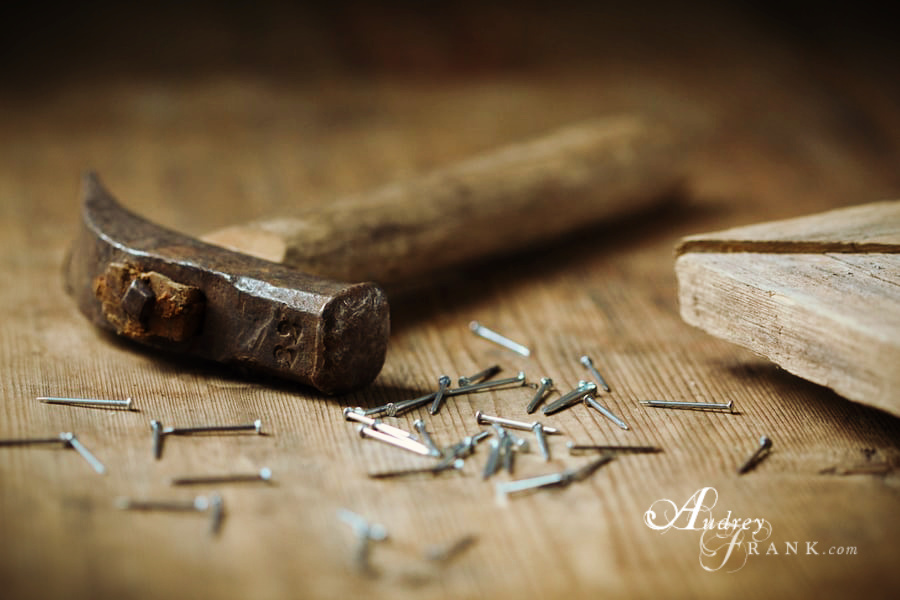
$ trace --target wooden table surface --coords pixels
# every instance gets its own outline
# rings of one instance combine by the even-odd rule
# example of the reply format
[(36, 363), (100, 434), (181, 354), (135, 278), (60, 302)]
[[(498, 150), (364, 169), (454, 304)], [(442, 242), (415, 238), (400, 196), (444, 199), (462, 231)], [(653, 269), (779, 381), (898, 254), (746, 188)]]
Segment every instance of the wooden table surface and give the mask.
[[(143, 14), (111, 6), (70, 10), (52, 19), (31, 13), (4, 37), (0, 102), (0, 439), (75, 433), (108, 467), (99, 476), (74, 452), (45, 447), (0, 448), (0, 595), (4, 598), (289, 598), (806, 597), (887, 596), (898, 584), (900, 420), (785, 373), (762, 359), (692, 328), (678, 317), (672, 250), (682, 235), (900, 196), (900, 90), (886, 27), (874, 20), (843, 22), (837, 13), (810, 14), (800, 2), (772, 14), (745, 8), (606, 11), (570, 5), (558, 9), (471, 4), (415, 13), (409, 5), (230, 12), (208, 6)], [(244, 376), (217, 366), (150, 353), (94, 330), (65, 293), (59, 270), (77, 228), (79, 173), (93, 167), (128, 208), (191, 235), (361, 191), (580, 120), (621, 111), (654, 111), (679, 118), (686, 136), (699, 136), (689, 166), (689, 188), (677, 208), (586, 230), (567, 240), (537, 240), (535, 250), (478, 265), (392, 301), (392, 337), (384, 370), (370, 389), (329, 399), (292, 384)], [(624, 432), (583, 405), (542, 420), (566, 433), (552, 439), (550, 464), (535, 452), (518, 457), (515, 474), (482, 480), (483, 445), (457, 474), (373, 481), (366, 472), (424, 464), (400, 451), (359, 438), (340, 410), (412, 398), (433, 388), (439, 375), (465, 376), (497, 362), (507, 375), (523, 369), (531, 382), (548, 375), (564, 390), (586, 376), (580, 355), (592, 355), (613, 389), (601, 399), (632, 426)], [(706, 487), (714, 519), (761, 518), (770, 524), (769, 536), (748, 557), (748, 532), (731, 555), (701, 556), (701, 531), (673, 529), (662, 535), (645, 524), (646, 512), (667, 498), (680, 507)], [(621, 456), (583, 482), (497, 502), (494, 483), (581, 466), (590, 457), (568, 455), (564, 442), (658, 445), (662, 454)], [(407, 428), (420, 416), (443, 445), (477, 431), (475, 410), (522, 419), (532, 390), (521, 388), (454, 398), (433, 418), (423, 411), (390, 421)], [(120, 511), (115, 498), (185, 499), (215, 491), (223, 496), (227, 517), (217, 537), (203, 515)], [(266, 434), (169, 439), (159, 462), (151, 456), (150, 419), (169, 425), (245, 422), (260, 418)], [(372, 548), (370, 575), (354, 569), (354, 534), (337, 516), (343, 507), (386, 526), (390, 538)], [(175, 475), (248, 471), (270, 466), (273, 483), (177, 488), (169, 483)], [(128, 412), (46, 405), (34, 400), (41, 395), (134, 399), (137, 410)], [(736, 414), (650, 409), (638, 403), (647, 399), (735, 401)], [(469, 333), (474, 318), (532, 347), (526, 360)], [(746, 476), (735, 472), (764, 433), (775, 443), (769, 457)], [(449, 561), (428, 560), (427, 550), (470, 536), (476, 541)], [(840, 474), (861, 464), (876, 474)]]

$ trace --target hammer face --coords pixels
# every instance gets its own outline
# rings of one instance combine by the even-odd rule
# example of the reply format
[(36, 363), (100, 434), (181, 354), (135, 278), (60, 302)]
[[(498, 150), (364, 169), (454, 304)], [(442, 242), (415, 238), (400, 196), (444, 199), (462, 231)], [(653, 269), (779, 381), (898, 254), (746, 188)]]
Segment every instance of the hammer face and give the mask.
[(123, 209), (91, 173), (83, 181), (83, 227), (68, 257), (66, 285), (82, 312), (96, 325), (152, 347), (189, 354), (297, 380), (327, 393), (343, 393), (369, 384), (383, 366), (389, 333), (389, 308), (383, 291), (372, 283), (348, 284), (312, 277), (275, 264), (204, 243), (153, 224)]

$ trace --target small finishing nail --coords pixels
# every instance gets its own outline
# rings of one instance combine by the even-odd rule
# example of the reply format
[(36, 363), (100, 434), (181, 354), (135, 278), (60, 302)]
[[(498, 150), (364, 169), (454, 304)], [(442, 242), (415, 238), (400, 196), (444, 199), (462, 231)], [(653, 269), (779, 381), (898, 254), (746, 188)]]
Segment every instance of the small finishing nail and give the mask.
[(71, 448), (77, 451), (90, 465), (95, 471), (101, 474), (105, 473), (105, 467), (76, 437), (73, 433), (70, 432), (61, 433), (55, 437), (41, 438), (5, 439), (0, 441), (0, 447), (20, 446), (46, 444), (62, 444), (63, 447)]
[(377, 419), (367, 417), (357, 412), (350, 408), (345, 408), (342, 413), (347, 421), (355, 421), (363, 424), (387, 434), (398, 438), (417, 439), (415, 435), (403, 429), (386, 424)]
[(188, 501), (171, 500), (136, 500), (125, 497), (120, 497), (116, 499), (115, 504), (118, 509), (123, 510), (133, 510), (150, 511), (154, 510), (180, 512), (183, 511), (189, 511), (204, 512), (209, 509), (210, 504), (208, 498), (204, 496), (198, 496), (193, 499)]
[(218, 433), (248, 431), (254, 431), (258, 434), (261, 434), (261, 420), (258, 419), (251, 424), (223, 425), (200, 426), (186, 427), (170, 427), (162, 430), (162, 435), (187, 435), (209, 433)]
[(648, 406), (662, 408), (685, 409), (714, 410), (726, 410), (733, 413), (733, 400), (726, 403), (696, 402), (676, 401), (651, 400), (645, 400), (640, 402)]
[[(490, 415), (486, 415), (479, 410), (475, 414), (477, 424), (488, 424), (499, 425), (514, 429), (525, 431), (532, 431), (535, 423), (528, 423)], [(561, 434), (558, 429), (551, 427), (544, 427), (544, 433), (549, 435), (554, 434)]]
[(39, 445), (40, 444), (58, 444), (62, 443), (65, 447), (66, 443), (61, 434), (54, 437), (42, 438), (1, 439), (0, 442), (0, 447), (9, 446)]
[(423, 444), (414, 440), (395, 437), (361, 424), (357, 430), (361, 437), (368, 437), (399, 448), (425, 456), (432, 456), (431, 451)]
[(183, 435), (217, 433), (248, 431), (254, 431), (258, 434), (261, 434), (261, 420), (256, 420), (253, 424), (224, 425), (185, 427), (180, 428), (172, 427), (164, 428), (159, 420), (151, 420), (151, 425), (153, 449), (154, 458), (159, 459), (161, 458), (164, 437), (168, 435)]
[(585, 355), (580, 358), (580, 362), (591, 372), (600, 388), (607, 392), (611, 392), (610, 388), (602, 376), (595, 367), (591, 358)]
[(451, 382), (450, 376), (442, 375), (439, 378), (439, 388), (435, 395), (433, 402), (429, 410), (430, 415), (436, 415), (440, 410), (446, 392)]
[(514, 438), (510, 435), (505, 435), (501, 441), (501, 452), (503, 467), (511, 476), (514, 471), (515, 452), (514, 449)]
[(158, 460), (161, 458), (163, 437), (162, 430), (162, 424), (157, 420), (151, 420), (152, 441), (154, 458)]
[(477, 391), (515, 384), (521, 385), (525, 384), (526, 377), (524, 372), (520, 371), (516, 376), (504, 379), (488, 381), (457, 388), (449, 389), (445, 392), (447, 396), (452, 396), (469, 393)]
[(220, 532), (225, 515), (224, 503), (222, 497), (218, 494), (213, 493), (210, 497), (210, 532), (212, 535), (216, 535)]
[(576, 388), (550, 404), (545, 406), (542, 410), (543, 414), (548, 415), (553, 414), (562, 410), (570, 407), (579, 402), (581, 398), (596, 390), (596, 384), (582, 380)]
[(68, 446), (76, 450), (89, 464), (97, 473), (104, 474), (106, 470), (104, 465), (81, 443), (72, 432), (62, 433), (60, 437)]
[(107, 408), (123, 408), (127, 410), (132, 410), (132, 400), (130, 397), (124, 400), (89, 399), (54, 397), (38, 397), (37, 400), (44, 403), (94, 407)]
[(397, 403), (390, 403), (386, 405), (387, 409), (384, 416), (399, 416), (408, 411), (428, 404), (432, 402), (437, 392), (432, 392), (417, 398), (404, 401)]
[(545, 395), (553, 387), (553, 382), (551, 378), (547, 377), (542, 377), (540, 381), (540, 386), (537, 390), (533, 398), (527, 406), (526, 411), (529, 415), (535, 411)]
[(256, 473), (192, 476), (178, 477), (171, 480), (172, 485), (216, 484), (231, 483), (254, 482), (260, 481), (265, 482), (271, 481), (272, 473), (269, 468), (265, 467)]
[(581, 452), (607, 452), (638, 453), (655, 453), (662, 452), (661, 448), (650, 446), (613, 445), (576, 444), (568, 440), (566, 445), (571, 455)]
[(441, 450), (435, 442), (427, 430), (425, 422), (422, 419), (418, 419), (412, 424), (421, 437), (424, 443), (428, 448), (432, 456), (438, 457), (442, 456)]
[(465, 461), (461, 458), (456, 458), (449, 461), (442, 461), (435, 465), (428, 467), (389, 471), (376, 472), (367, 474), (370, 478), (377, 479), (393, 478), (419, 474), (430, 474), (435, 475), (446, 471), (455, 470), (457, 471), (462, 469)]
[(220, 531), (224, 513), (224, 507), (222, 499), (218, 494), (213, 494), (209, 497), (199, 496), (187, 501), (151, 500), (135, 500), (123, 497), (117, 498), (115, 504), (118, 509), (125, 510), (154, 511), (187, 512), (203, 512), (210, 511), (211, 517), (211, 533), (216, 534)]
[(354, 562), (358, 570), (364, 574), (371, 575), (373, 571), (370, 563), (371, 543), (385, 540), (388, 536), (387, 530), (383, 525), (369, 522), (361, 516), (346, 509), (338, 509), (338, 517), (350, 526), (357, 539), (357, 548), (354, 557)]
[(625, 430), (629, 429), (628, 425), (620, 418), (614, 414), (602, 405), (594, 398), (589, 395), (584, 397), (584, 402), (605, 416), (621, 428)]
[(759, 446), (746, 462), (737, 470), (738, 474), (744, 474), (755, 468), (758, 463), (766, 456), (767, 456), (772, 446), (772, 442), (769, 437), (762, 435), (759, 441)]
[(530, 350), (526, 347), (482, 325), (476, 321), (472, 321), (469, 325), (472, 332), (481, 337), (504, 347), (525, 357), (530, 357)]
[(549, 448), (543, 426), (540, 422), (535, 422), (532, 428), (536, 437), (540, 451), (545, 461), (550, 461), (551, 457)]
[(486, 380), (492, 377), (501, 371), (501, 367), (498, 365), (494, 365), (469, 377), (463, 376), (459, 377), (458, 382), (458, 386), (466, 386)]
[(442, 546), (432, 546), (426, 549), (425, 554), (425, 558), (432, 561), (443, 562), (447, 562), (453, 559), (470, 547), (478, 540), (474, 535), (467, 535), (450, 544)]
[(520, 480), (497, 483), (496, 490), (498, 499), (505, 499), (508, 494), (544, 487), (560, 485), (564, 486), (576, 481), (585, 479), (602, 466), (613, 460), (614, 456), (610, 454), (602, 456), (588, 464), (576, 469), (568, 469), (564, 471)]
[(482, 474), (482, 479), (487, 479), (494, 475), (498, 470), (500, 466), (501, 452), (501, 440), (495, 437), (490, 440), (490, 452)]

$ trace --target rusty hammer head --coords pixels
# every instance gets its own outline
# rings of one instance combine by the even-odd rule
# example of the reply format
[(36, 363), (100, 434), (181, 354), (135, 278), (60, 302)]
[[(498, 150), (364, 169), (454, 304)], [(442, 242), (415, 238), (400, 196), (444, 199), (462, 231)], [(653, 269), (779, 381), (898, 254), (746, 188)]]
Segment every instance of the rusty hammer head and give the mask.
[(83, 177), (82, 229), (70, 252), (65, 270), (67, 289), (75, 298), (81, 311), (96, 325), (146, 345), (244, 367), (296, 380), (330, 394), (346, 392), (369, 384), (379, 373), (385, 358), (389, 329), (389, 307), (383, 290), (371, 283), (347, 284), (310, 276), (283, 266), (211, 245), (153, 224), (124, 209), (101, 184), (97, 176), (91, 172)]

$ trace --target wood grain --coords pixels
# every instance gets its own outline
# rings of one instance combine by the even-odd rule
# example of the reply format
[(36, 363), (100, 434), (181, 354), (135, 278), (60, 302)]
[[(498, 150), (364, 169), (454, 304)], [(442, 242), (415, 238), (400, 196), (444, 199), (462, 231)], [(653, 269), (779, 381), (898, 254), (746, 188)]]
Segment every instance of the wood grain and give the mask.
[[(137, 15), (112, 5), (102, 18), (80, 6), (54, 19), (16, 20), (15, 65), (0, 94), (0, 273), (0, 438), (75, 432), (109, 469), (100, 477), (71, 449), (0, 448), (0, 594), (5, 598), (407, 598), (886, 597), (900, 584), (896, 518), (900, 421), (887, 413), (848, 401), (684, 323), (678, 313), (672, 248), (685, 235), (837, 208), (849, 200), (897, 198), (900, 143), (895, 65), (853, 43), (844, 53), (824, 53), (802, 18), (792, 32), (746, 7), (663, 10), (536, 9), (472, 4), (427, 15), (381, 7), (244, 15), (180, 7), (176, 15)], [(78, 175), (94, 167), (132, 210), (192, 235), (375, 188), (581, 119), (654, 107), (685, 113), (714, 134), (689, 164), (691, 189), (682, 206), (655, 219), (631, 219), (472, 268), (392, 302), (394, 330), (384, 371), (366, 391), (332, 400), (278, 381), (251, 379), (222, 367), (145, 352), (91, 329), (64, 292), (59, 269), (77, 223)], [(467, 375), (498, 362), (507, 374), (523, 368), (531, 381), (546, 374), (565, 390), (587, 375), (577, 357), (590, 354), (614, 390), (600, 398), (632, 427), (624, 432), (582, 405), (544, 420), (567, 434), (551, 439), (552, 462), (524, 454), (512, 479), (583, 465), (565, 452), (565, 441), (658, 445), (662, 454), (619, 457), (584, 482), (495, 503), (493, 483), (481, 480), (482, 447), (459, 473), (395, 481), (370, 481), (365, 472), (420, 463), (394, 449), (360, 439), (340, 415), (343, 407), (403, 400), (433, 389), (439, 374)], [(766, 518), (780, 554), (752, 556), (738, 572), (706, 572), (699, 564), (699, 532), (655, 532), (644, 524), (645, 511), (660, 498), (682, 503), (703, 486), (719, 491), (715, 514)], [(421, 412), (390, 421), (408, 429), (419, 415), (442, 444), (476, 431), (475, 410), (523, 419), (532, 389), (521, 388), (457, 398), (433, 418)], [(119, 512), (115, 498), (187, 498), (214, 490), (223, 494), (227, 515), (221, 535), (211, 538), (204, 515)], [(162, 460), (152, 458), (149, 420), (174, 425), (262, 420), (267, 434), (168, 439)], [(353, 570), (353, 533), (336, 516), (345, 507), (386, 525), (391, 538), (373, 549), (374, 578)], [(270, 466), (274, 483), (181, 490), (170, 486), (172, 476), (251, 470)], [(134, 398), (138, 412), (105, 411), (40, 404), (37, 395)], [(639, 399), (735, 400), (736, 414), (649, 409)], [(466, 325), (473, 318), (531, 346), (533, 355), (525, 360), (471, 335)], [(423, 559), (424, 549), (468, 535), (478, 541), (449, 563)], [(771, 455), (747, 476), (734, 473), (764, 433), (775, 442)], [(890, 467), (883, 475), (836, 475), (867, 462)], [(791, 541), (815, 543), (820, 555), (782, 553)], [(850, 556), (827, 555), (829, 547), (856, 547)], [(829, 29), (840, 49), (847, 29)]]
[[(739, 344), (771, 360), (788, 371), (832, 389), (844, 396), (894, 413), (900, 411), (896, 398), (900, 375), (896, 366), (900, 360), (900, 314), (897, 308), (900, 297), (900, 261), (895, 254), (772, 254), (763, 252), (721, 253), (689, 252), (680, 256), (676, 264), (681, 312), (687, 322), (717, 336)], [(856, 242), (844, 241), (848, 247)]]

